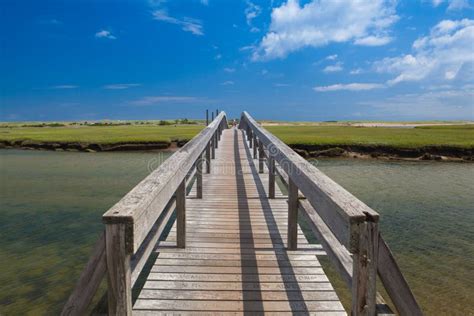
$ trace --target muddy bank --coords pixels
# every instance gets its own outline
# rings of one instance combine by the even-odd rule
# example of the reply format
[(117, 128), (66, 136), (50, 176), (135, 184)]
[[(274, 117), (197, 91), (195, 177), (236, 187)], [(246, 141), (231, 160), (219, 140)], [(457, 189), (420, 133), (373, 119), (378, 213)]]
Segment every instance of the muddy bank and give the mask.
[[(416, 161), (422, 160), (449, 161), (474, 162), (474, 148), (463, 148), (451, 146), (427, 146), (415, 148), (400, 148), (388, 146), (374, 145), (319, 145), (293, 144), (289, 146), (304, 158), (348, 158), (371, 159), (401, 160)], [(63, 151), (98, 152), (123, 151), (136, 151), (159, 150), (171, 151), (181, 147), (187, 142), (185, 141), (171, 142), (148, 142), (126, 143), (115, 143), (105, 144), (70, 142), (36, 142), (26, 140), (22, 141), (0, 141), (0, 148), (12, 148)]]
[(183, 146), (187, 141), (169, 142), (148, 142), (126, 143), (109, 143), (111, 144), (103, 143), (99, 144), (95, 143), (65, 142), (35, 142), (26, 140), (24, 141), (0, 141), (0, 148), (8, 148), (31, 149), (43, 150), (66, 151), (97, 152), (106, 151), (133, 151), (156, 150), (173, 150)]
[(451, 146), (428, 146), (413, 148), (400, 148), (388, 146), (376, 145), (316, 145), (297, 144), (289, 146), (299, 154), (305, 158), (334, 157), (373, 159), (402, 160), (416, 161), (421, 160), (450, 161), (459, 161), (474, 162), (474, 148), (463, 148)]

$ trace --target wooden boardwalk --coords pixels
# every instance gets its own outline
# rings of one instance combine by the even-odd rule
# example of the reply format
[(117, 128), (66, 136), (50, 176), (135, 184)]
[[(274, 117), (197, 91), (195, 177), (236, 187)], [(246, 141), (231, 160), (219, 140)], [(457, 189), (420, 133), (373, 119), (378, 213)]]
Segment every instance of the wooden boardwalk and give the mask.
[[(399, 314), (419, 316), (423, 314), (391, 251), (379, 230), (379, 214), (328, 177), (255, 121), (247, 112), (243, 112), (237, 128), (229, 128), (226, 113), (221, 112), (197, 135), (154, 170), (103, 215), (104, 231), (97, 240), (90, 257), (63, 309), (61, 316), (81, 316), (87, 314), (103, 278), (107, 279), (107, 315), (201, 315), (242, 314), (347, 315), (316, 255), (326, 255), (332, 266), (351, 292), (350, 315), (394, 315), (377, 290), (378, 278)], [(305, 233), (315, 236), (321, 245), (309, 244), (298, 223), (299, 219), (305, 222)]]
[(320, 245), (310, 245), (298, 226), (298, 250), (290, 251), (286, 249), (287, 238), (288, 202), (276, 185), (276, 199), (268, 199), (268, 173), (258, 174), (258, 161), (252, 158), (252, 150), (244, 140), (242, 130), (228, 129), (223, 131), (210, 174), (203, 175), (203, 199), (195, 199), (195, 185), (186, 201), (186, 249), (176, 248), (176, 223), (165, 240), (156, 250), (159, 254), (133, 307), (133, 314), (144, 315), (160, 313), (191, 314), (202, 313), (209, 314), (260, 314), (264, 312), (273, 312), (277, 314), (307, 314), (316, 312), (323, 315), (347, 315), (315, 255), (324, 254)]

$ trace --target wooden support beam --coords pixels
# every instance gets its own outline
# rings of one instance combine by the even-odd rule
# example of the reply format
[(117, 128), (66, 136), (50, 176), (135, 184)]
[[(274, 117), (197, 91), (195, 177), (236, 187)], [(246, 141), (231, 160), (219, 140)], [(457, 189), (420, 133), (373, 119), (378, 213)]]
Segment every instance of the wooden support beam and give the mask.
[(257, 138), (254, 133), (253, 137), (253, 141), (254, 145), (253, 150), (253, 158), (256, 159), (257, 159), (257, 154), (258, 142)]
[(186, 183), (184, 180), (179, 186), (176, 192), (176, 205), (177, 239), (177, 248), (185, 248), (186, 242)]
[(206, 167), (206, 173), (208, 173), (209, 175), (211, 168), (211, 146), (210, 142), (209, 142), (206, 147), (205, 153)]
[(258, 147), (259, 159), (259, 173), (264, 173), (264, 150), (263, 143), (259, 141)]
[(253, 146), (253, 134), (251, 130), (249, 130), (249, 135), (250, 133), (249, 138), (249, 148), (252, 148)]
[(400, 315), (406, 315), (421, 316), (423, 315), (422, 311), (415, 298), (409, 286), (396, 262), (390, 249), (379, 232), (379, 241), (378, 245), (379, 249), (378, 258), (378, 273), (381, 280), (395, 307)]
[(107, 224), (105, 229), (106, 231), (106, 262), (107, 266), (108, 294), (108, 315), (132, 315), (132, 304), (131, 281), (130, 254), (126, 252), (126, 225), (122, 223), (119, 224)]
[(297, 241), (298, 227), (297, 223), (298, 213), (298, 188), (291, 178), (289, 178), (288, 195), (288, 234), (287, 232), (288, 240), (287, 245), (289, 250), (297, 250)]
[(105, 242), (105, 233), (103, 232), (100, 236), (84, 269), (73, 291), (63, 309), (60, 316), (79, 316), (84, 315), (95, 293), (106, 273)]
[(358, 251), (353, 253), (353, 268), (352, 291), (352, 315), (375, 315), (376, 305), (376, 282), (377, 272), (378, 250), (378, 238), (379, 234), (378, 229), (378, 224), (369, 220), (358, 225), (359, 235), (359, 244)]
[(202, 174), (203, 170), (203, 161), (202, 154), (198, 159), (196, 163), (196, 197), (200, 199), (203, 197), (202, 189), (203, 185), (203, 179)]
[(272, 158), (268, 158), (269, 178), (269, 183), (268, 194), (270, 199), (276, 198), (275, 197), (275, 160)]
[(211, 158), (214, 159), (215, 159), (215, 138), (214, 136), (210, 139), (212, 139), (211, 144)]

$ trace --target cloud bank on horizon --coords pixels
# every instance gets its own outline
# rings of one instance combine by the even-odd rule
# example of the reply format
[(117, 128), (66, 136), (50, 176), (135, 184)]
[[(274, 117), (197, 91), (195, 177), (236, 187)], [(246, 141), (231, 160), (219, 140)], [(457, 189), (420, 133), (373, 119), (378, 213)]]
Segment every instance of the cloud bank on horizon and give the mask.
[[(148, 0), (116, 3), (112, 6), (102, 3), (72, 1), (57, 7), (58, 0), (48, 0), (42, 6), (33, 1), (23, 10), (8, 1), (0, 4), (8, 15), (0, 22), (2, 38), (7, 45), (1, 54), (0, 67), (6, 75), (1, 78), (2, 90), (0, 120), (50, 120), (68, 119), (201, 117), (205, 108), (219, 107), (235, 117), (244, 108), (260, 118), (303, 120), (349, 119), (381, 119), (390, 120), (413, 119), (474, 119), (474, 2), (467, 0), (354, 0), (262, 1), (244, 0), (231, 3), (213, 0)], [(18, 20), (26, 21), (23, 30), (7, 32)], [(86, 20), (81, 18), (80, 10), (96, 12)]]

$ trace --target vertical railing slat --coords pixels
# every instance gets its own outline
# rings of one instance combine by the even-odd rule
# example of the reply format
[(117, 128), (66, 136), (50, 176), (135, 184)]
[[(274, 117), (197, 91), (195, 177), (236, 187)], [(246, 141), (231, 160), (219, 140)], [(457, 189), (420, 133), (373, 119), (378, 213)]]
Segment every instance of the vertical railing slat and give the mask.
[(105, 228), (106, 232), (106, 250), (108, 290), (108, 311), (109, 315), (131, 315), (132, 311), (131, 279), (130, 254), (126, 253), (126, 247), (125, 243), (126, 233), (126, 224), (122, 223), (116, 224), (107, 224)]
[(288, 195), (288, 235), (287, 233), (288, 239), (288, 246), (287, 244), (289, 250), (297, 250), (297, 238), (298, 228), (297, 224), (298, 210), (298, 188), (291, 178), (289, 176)]
[(181, 182), (181, 183), (176, 191), (176, 206), (177, 238), (177, 248), (185, 248), (186, 240), (186, 185), (186, 181)]
[(269, 177), (269, 183), (268, 194), (270, 199), (276, 198), (275, 197), (275, 161), (273, 158), (269, 157), (268, 159)]

